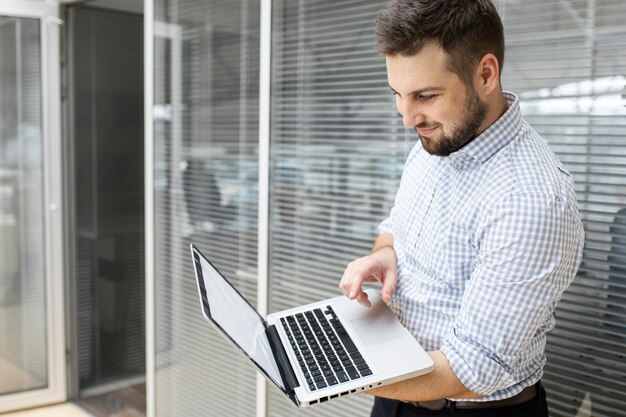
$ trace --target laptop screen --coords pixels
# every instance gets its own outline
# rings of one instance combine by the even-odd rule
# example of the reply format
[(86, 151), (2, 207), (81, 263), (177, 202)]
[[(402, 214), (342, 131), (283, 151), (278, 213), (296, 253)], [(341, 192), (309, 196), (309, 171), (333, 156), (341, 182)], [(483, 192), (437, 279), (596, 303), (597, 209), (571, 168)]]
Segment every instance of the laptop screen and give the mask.
[(200, 261), (201, 273), (204, 284), (209, 317), (221, 330), (232, 341), (265, 372), (268, 377), (285, 391), (285, 386), (282, 379), (267, 336), (265, 330), (265, 322), (258, 313), (242, 295), (221, 275), (213, 265), (202, 256), (198, 256), (198, 251), (194, 249), (194, 258)]

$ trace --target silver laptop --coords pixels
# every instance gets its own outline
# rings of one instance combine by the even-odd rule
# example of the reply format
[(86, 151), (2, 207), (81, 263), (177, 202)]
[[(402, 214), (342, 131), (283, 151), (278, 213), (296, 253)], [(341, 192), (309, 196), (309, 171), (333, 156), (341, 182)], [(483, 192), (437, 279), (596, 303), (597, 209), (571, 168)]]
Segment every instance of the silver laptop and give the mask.
[(256, 366), (260, 372), (290, 400), (300, 408), (428, 373), (434, 369), (433, 361), (410, 333), (401, 324), (374, 290), (367, 290), (372, 307), (368, 308), (341, 296), (271, 314), (264, 319), (202, 253), (192, 244), (191, 249), (202, 310), (206, 319)]

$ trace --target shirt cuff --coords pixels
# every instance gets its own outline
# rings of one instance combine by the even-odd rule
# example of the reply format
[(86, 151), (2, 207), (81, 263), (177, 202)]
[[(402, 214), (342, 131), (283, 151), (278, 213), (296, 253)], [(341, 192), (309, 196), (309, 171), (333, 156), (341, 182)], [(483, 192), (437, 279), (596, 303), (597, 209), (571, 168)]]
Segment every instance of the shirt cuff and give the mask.
[(393, 236), (393, 223), (391, 219), (391, 216), (389, 216), (379, 224), (378, 229), (378, 233), (379, 235), (384, 234), (392, 234)]

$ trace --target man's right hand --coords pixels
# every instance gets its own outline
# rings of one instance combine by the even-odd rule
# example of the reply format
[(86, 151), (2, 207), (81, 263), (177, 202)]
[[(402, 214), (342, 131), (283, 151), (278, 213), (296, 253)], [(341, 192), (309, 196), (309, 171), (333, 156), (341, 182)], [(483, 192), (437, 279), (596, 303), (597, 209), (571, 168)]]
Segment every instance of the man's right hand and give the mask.
[(375, 246), (374, 252), (369, 255), (355, 260), (349, 263), (344, 273), (339, 286), (343, 293), (350, 299), (355, 299), (361, 304), (367, 307), (371, 307), (371, 303), (367, 295), (362, 288), (363, 282), (372, 282), (379, 281), (382, 285), (382, 297), (385, 302), (389, 303), (396, 287), (397, 279), (397, 259), (395, 251), (392, 245), (386, 245)]

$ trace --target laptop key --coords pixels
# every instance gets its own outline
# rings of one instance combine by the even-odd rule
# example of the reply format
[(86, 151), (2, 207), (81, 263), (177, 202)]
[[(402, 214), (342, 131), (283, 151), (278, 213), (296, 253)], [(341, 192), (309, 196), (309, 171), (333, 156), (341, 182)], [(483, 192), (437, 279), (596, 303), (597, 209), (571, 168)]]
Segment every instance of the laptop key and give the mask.
[(318, 390), (319, 389), (321, 389), (327, 387), (327, 384), (324, 382), (321, 382), (317, 383)]
[(367, 369), (369, 369), (368, 365), (365, 363), (359, 363), (361, 364), (357, 364), (357, 369), (360, 371)]
[(317, 389), (315, 385), (313, 384), (309, 384), (309, 388), (311, 391), (315, 391)]
[(366, 370), (361, 371), (361, 373), (363, 376), (367, 376), (372, 374), (372, 371), (370, 369), (366, 369)]
[(328, 376), (326, 380), (329, 386), (335, 385), (339, 382), (338, 381), (335, 377), (336, 376)]
[(345, 330), (343, 330), (337, 332), (345, 348), (349, 353), (354, 352), (358, 352), (358, 350), (356, 346)]
[(348, 376), (344, 371), (339, 371), (341, 372), (337, 372), (337, 378), (341, 383), (349, 381), (349, 377)]
[(356, 379), (360, 377), (360, 375), (358, 371), (352, 366), (347, 366), (346, 369), (347, 374), (349, 375), (351, 379)]
[(357, 365), (364, 363), (365, 363), (365, 361), (362, 357), (360, 358), (354, 359), (354, 363)]

